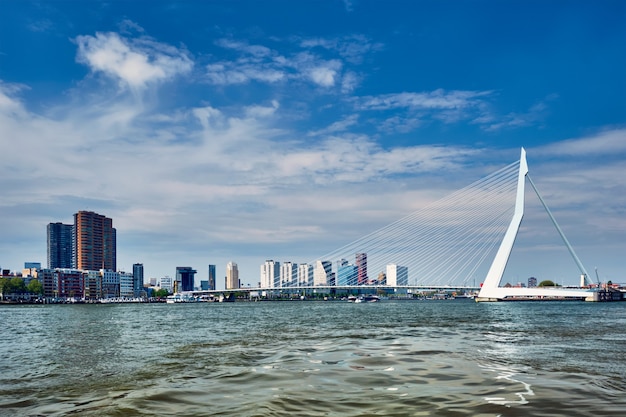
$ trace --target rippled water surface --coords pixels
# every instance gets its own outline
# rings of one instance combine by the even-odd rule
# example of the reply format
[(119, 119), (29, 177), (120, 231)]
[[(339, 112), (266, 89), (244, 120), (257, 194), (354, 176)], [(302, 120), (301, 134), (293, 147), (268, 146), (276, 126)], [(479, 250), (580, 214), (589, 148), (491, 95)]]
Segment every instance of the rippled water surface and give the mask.
[(236, 303), (0, 306), (0, 415), (201, 416), (626, 416), (626, 303), (540, 302), (494, 303), (448, 300), (444, 301), (383, 301), (379, 303), (316, 302), (312, 301)]

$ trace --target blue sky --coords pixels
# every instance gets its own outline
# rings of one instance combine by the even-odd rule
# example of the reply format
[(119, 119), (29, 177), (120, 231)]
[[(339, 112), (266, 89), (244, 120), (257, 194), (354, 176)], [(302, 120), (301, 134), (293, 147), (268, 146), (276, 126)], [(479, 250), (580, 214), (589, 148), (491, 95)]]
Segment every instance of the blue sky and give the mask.
[[(147, 277), (174, 276), (175, 266), (192, 266), (198, 270), (197, 280), (206, 278), (208, 264), (216, 264), (219, 278), (229, 260), (238, 263), (243, 283), (258, 283), (260, 264), (266, 259), (306, 262), (398, 219), (518, 159), (520, 147), (527, 148), (530, 174), (589, 272), (597, 267), (601, 279), (626, 282), (623, 258), (626, 251), (626, 6), (623, 1), (345, 1), (224, 1), (196, 2), (2, 1), (0, 9), (0, 266), (18, 271), (26, 260), (46, 263), (45, 226), (50, 222), (70, 222), (76, 210), (92, 210), (112, 218), (118, 231), (118, 268), (129, 271), (135, 262), (143, 262)], [(525, 239), (507, 271), (510, 282), (530, 276), (567, 280), (578, 272), (567, 254), (561, 259), (528, 213)]]

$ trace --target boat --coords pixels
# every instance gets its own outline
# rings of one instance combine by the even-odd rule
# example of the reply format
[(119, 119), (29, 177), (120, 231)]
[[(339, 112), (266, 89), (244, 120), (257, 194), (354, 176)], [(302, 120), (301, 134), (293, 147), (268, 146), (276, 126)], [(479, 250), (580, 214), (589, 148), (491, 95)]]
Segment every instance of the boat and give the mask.
[(357, 296), (359, 297), (353, 296), (349, 296), (348, 299), (349, 302), (357, 303), (370, 302), (376, 302), (381, 301), (379, 297), (375, 295), (365, 295), (363, 296)]

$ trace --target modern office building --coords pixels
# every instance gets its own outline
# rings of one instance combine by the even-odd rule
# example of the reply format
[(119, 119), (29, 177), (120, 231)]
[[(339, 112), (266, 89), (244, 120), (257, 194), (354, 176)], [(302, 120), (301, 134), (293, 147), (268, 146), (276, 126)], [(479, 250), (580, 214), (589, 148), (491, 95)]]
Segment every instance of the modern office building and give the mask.
[(98, 270), (103, 269), (116, 271), (116, 230), (112, 226), (112, 219), (106, 217), (91, 211), (80, 211), (74, 214), (74, 240), (75, 244), (74, 259), (74, 267), (81, 270)]
[(176, 267), (176, 292), (187, 291), (194, 291), (194, 281), (195, 275), (197, 271), (190, 267)]
[(352, 286), (357, 285), (357, 278), (358, 270), (356, 266), (348, 264), (344, 264), (337, 267), (337, 286)]
[(135, 298), (134, 281), (134, 277), (132, 273), (124, 272), (118, 272), (119, 276), (120, 287), (119, 291), (120, 297), (125, 298)]
[(49, 223), (47, 226), (47, 263), (48, 269), (63, 268), (65, 269), (73, 267), (74, 235), (74, 226), (65, 224), (59, 222), (57, 223)]
[(174, 292), (174, 279), (168, 276), (166, 276), (159, 279), (159, 287), (166, 290), (170, 293)]
[(102, 298), (115, 298), (120, 297), (120, 274), (116, 271), (105, 269), (100, 269), (100, 273), (102, 277)]
[(225, 289), (233, 289), (240, 288), (239, 277), (238, 267), (236, 263), (231, 261), (227, 265), (226, 272)]
[(216, 288), (216, 266), (214, 265), (209, 264), (208, 267), (208, 290), (215, 290)]
[(368, 283), (367, 262), (367, 253), (357, 253), (356, 256), (357, 278), (357, 285), (364, 285)]
[(140, 297), (142, 292), (144, 289), (144, 271), (143, 264), (137, 263), (133, 265), (133, 291), (134, 297)]
[(388, 264), (386, 267), (386, 284), (392, 286), (404, 286), (408, 285), (408, 267), (396, 265), (397, 264)]

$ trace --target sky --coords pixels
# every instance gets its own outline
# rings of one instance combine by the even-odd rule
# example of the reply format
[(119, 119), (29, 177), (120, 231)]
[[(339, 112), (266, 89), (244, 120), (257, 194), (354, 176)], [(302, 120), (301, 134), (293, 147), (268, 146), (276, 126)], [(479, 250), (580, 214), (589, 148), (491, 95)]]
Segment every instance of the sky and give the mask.
[[(359, 0), (275, 1), (3, 1), (0, 9), (0, 267), (20, 271), (25, 261), (46, 263), (46, 224), (53, 222), (72, 223), (74, 212), (87, 209), (112, 218), (117, 232), (117, 269), (131, 271), (133, 263), (144, 263), (145, 278), (175, 275), (176, 266), (191, 266), (197, 270), (196, 283), (207, 278), (209, 263), (217, 265), (218, 288), (222, 288), (227, 261), (238, 263), (242, 284), (258, 284), (260, 265), (267, 259), (305, 263), (393, 222), (519, 159), (520, 147), (526, 148), (530, 175), (586, 269), (603, 281), (626, 282), (626, 1), (602, 1), (363, 1)], [(566, 282), (580, 273), (557, 236), (529, 195), (527, 213), (505, 275), (511, 282), (532, 276)]]

